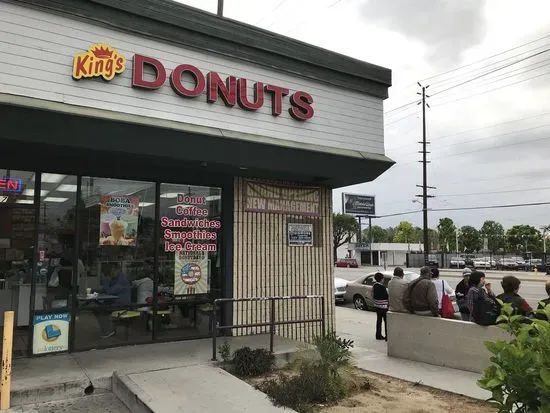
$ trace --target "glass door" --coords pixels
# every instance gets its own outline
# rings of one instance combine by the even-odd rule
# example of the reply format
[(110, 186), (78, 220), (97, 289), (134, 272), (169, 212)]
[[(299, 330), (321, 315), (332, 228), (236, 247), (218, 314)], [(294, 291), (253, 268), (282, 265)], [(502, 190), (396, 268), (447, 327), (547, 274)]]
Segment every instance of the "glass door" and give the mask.
[(0, 169), (0, 325), (4, 324), (4, 312), (9, 311), (15, 311), (15, 330), (13, 346), (14, 357), (22, 357), (27, 355), (31, 301), (31, 285), (33, 270), (34, 245), (36, 210), (34, 189), (35, 185), (33, 172), (4, 169)]

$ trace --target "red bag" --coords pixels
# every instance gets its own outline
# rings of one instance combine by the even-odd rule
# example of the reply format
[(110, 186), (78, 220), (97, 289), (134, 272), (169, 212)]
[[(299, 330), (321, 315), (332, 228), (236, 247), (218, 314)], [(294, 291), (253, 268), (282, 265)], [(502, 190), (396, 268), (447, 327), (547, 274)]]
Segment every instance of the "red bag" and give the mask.
[(443, 279), (442, 281), (443, 293), (442, 297), (442, 301), (441, 314), (442, 318), (453, 319), (455, 318), (455, 311), (451, 300), (448, 294), (445, 293), (445, 287)]

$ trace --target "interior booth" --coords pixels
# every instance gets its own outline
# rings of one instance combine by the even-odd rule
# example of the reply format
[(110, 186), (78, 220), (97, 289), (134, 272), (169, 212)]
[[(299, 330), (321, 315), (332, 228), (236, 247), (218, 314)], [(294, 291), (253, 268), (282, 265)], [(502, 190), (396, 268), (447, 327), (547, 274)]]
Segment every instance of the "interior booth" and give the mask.
[[(325, 296), (326, 329), (334, 326), (332, 234), (332, 188), (370, 181), (394, 164), (384, 155), (382, 102), (391, 84), (391, 71), (170, 1), (64, 0), (0, 0), (1, 47), (6, 49), (0, 71), (0, 324), (6, 311), (16, 311), (14, 354), (22, 357), (160, 341), (211, 337), (213, 299), (276, 295), (313, 294)], [(220, 310), (215, 321), (251, 323), (266, 312)], [(291, 326), (280, 334), (302, 340), (313, 338), (304, 328)]]

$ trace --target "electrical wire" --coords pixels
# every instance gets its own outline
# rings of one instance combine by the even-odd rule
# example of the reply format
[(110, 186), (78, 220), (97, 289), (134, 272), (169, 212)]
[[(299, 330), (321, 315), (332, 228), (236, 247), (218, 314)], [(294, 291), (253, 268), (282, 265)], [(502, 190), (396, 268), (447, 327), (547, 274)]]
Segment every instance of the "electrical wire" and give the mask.
[(524, 58), (517, 60), (513, 62), (499, 67), (491, 70), (457, 84), (450, 86), (445, 89), (436, 92), (431, 94), (431, 96), (435, 96), (453, 89), (481, 78), (506, 68), (537, 56), (550, 51), (550, 48), (544, 50), (530, 55)]
[(451, 194), (447, 194), (439, 195), (438, 193), (438, 198), (451, 197), (473, 196), (484, 195), (490, 195), (510, 193), (527, 192), (531, 192), (537, 190), (537, 191), (550, 190), (550, 187), (531, 187), (526, 189), (507, 190), (495, 191), (488, 191), (473, 193)]
[(257, 21), (254, 25), (257, 26), (264, 20), (268, 17), (272, 15), (274, 13), (283, 5), (290, 0), (282, 0), (272, 10), (261, 18), (261, 19)]
[(544, 39), (550, 38), (550, 34), (548, 34), (539, 38), (517, 46), (479, 60), (447, 71), (431, 76), (422, 80), (426, 82), (435, 78), (440, 77), (453, 72), (458, 71), (464, 68), (472, 66), (502, 55), (521, 48), (526, 46), (540, 41)]

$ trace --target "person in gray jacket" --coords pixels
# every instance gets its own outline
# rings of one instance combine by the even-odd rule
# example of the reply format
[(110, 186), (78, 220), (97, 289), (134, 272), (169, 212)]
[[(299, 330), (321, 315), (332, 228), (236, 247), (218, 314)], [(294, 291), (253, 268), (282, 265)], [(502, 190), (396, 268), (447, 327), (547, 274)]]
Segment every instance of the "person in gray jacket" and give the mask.
[(402, 312), (407, 313), (409, 312), (404, 305), (404, 296), (409, 284), (408, 282), (404, 280), (404, 272), (402, 268), (396, 267), (393, 273), (393, 278), (389, 282), (388, 286), (389, 302), (389, 310), (393, 312)]

